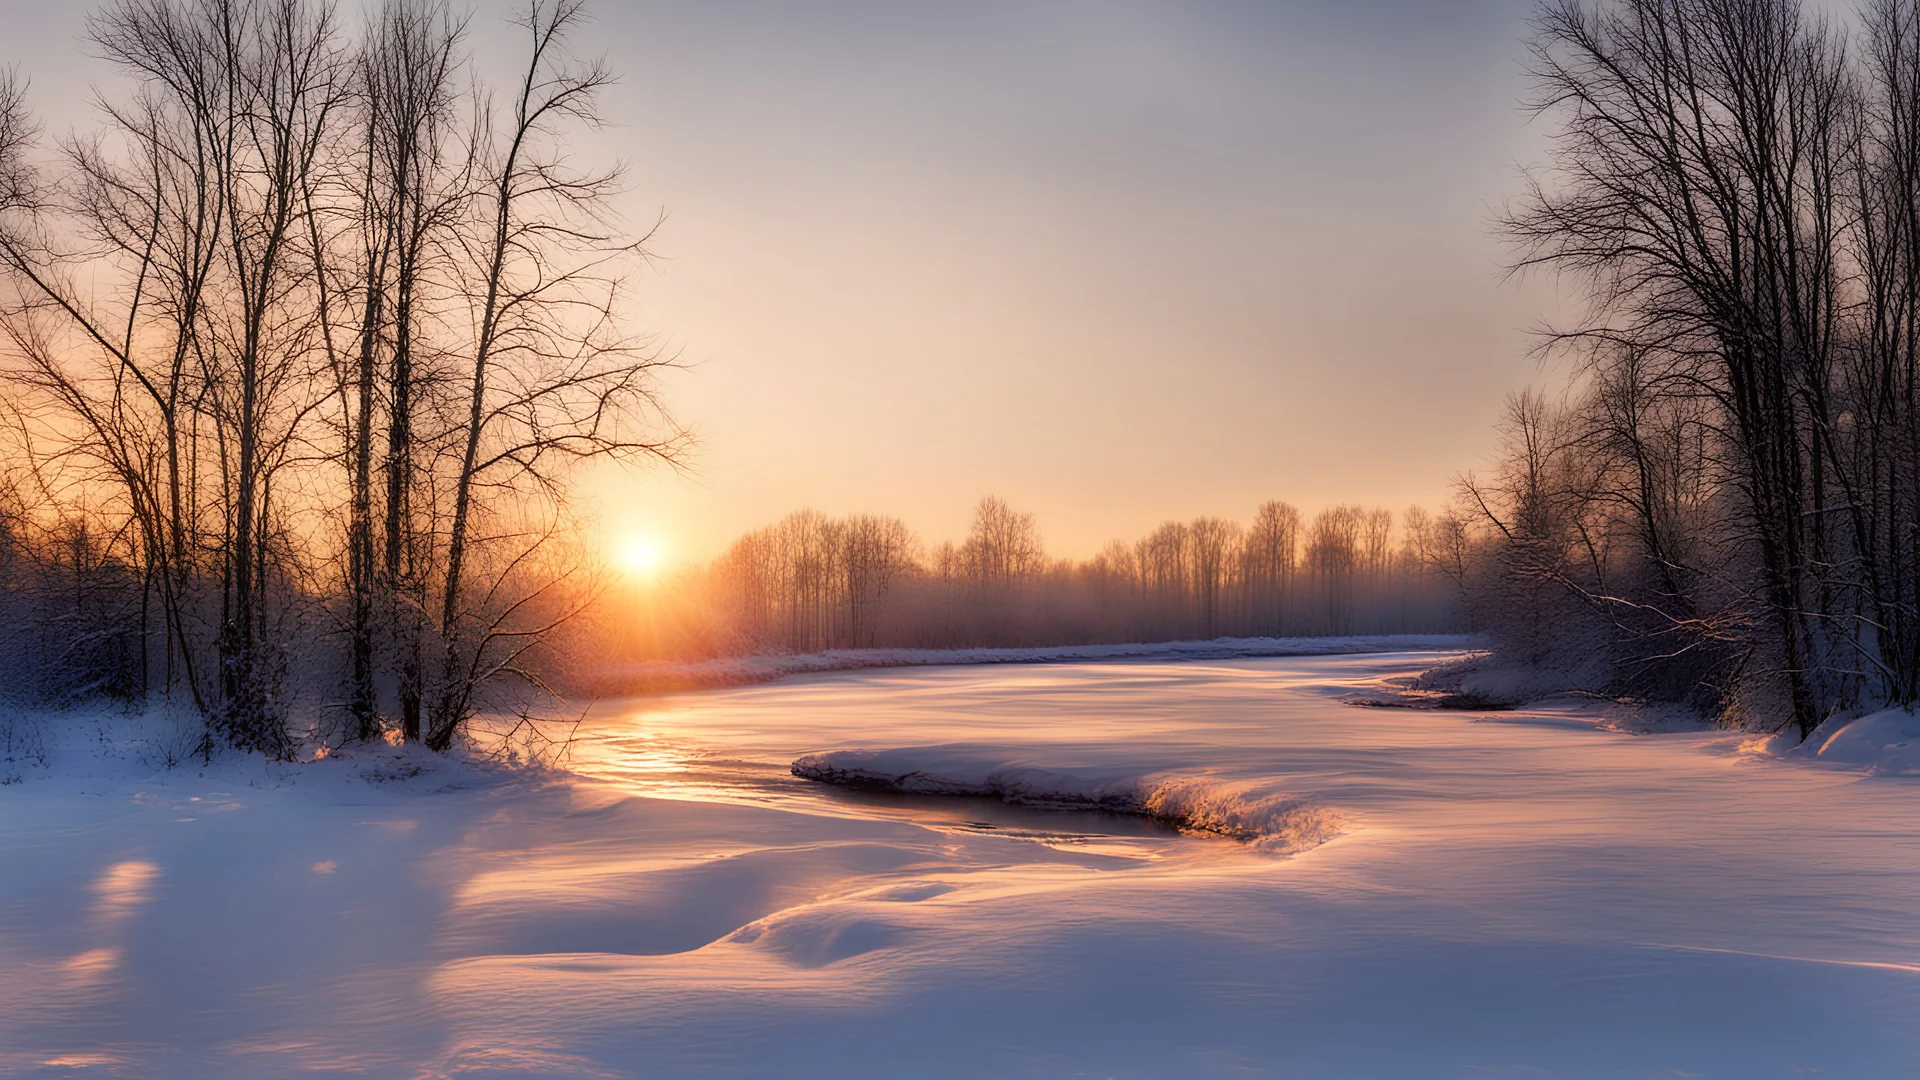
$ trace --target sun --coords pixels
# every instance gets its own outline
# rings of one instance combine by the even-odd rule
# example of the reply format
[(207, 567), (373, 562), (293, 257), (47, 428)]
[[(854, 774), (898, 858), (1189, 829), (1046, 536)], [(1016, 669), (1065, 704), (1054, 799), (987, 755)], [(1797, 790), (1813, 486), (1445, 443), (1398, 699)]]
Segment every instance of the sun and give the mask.
[(651, 538), (640, 537), (629, 540), (618, 550), (618, 563), (624, 572), (635, 578), (648, 579), (656, 576), (664, 561), (664, 552), (660, 544)]

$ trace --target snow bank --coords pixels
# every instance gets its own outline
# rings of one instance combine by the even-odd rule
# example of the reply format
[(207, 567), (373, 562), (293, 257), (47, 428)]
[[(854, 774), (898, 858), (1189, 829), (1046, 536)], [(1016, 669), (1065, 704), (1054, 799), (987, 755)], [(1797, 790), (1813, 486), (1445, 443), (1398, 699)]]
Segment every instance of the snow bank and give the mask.
[(1852, 720), (1841, 725), (1827, 737), (1821, 740), (1818, 732), (1806, 745), (1818, 745), (1812, 756), (1821, 761), (1866, 768), (1878, 773), (1897, 773), (1920, 772), (1920, 716), (1907, 709), (1885, 709)]
[(1310, 849), (1340, 834), (1340, 819), (1304, 799), (1266, 785), (1148, 772), (1091, 768), (1041, 768), (966, 747), (919, 747), (887, 750), (846, 750), (805, 755), (792, 763), (791, 773), (802, 778), (852, 788), (917, 794), (989, 797), (1017, 805), (1047, 809), (1090, 810), (1147, 817), (1187, 829), (1229, 837), (1289, 853)]
[(1596, 651), (1588, 663), (1575, 670), (1532, 666), (1510, 662), (1496, 653), (1483, 652), (1451, 660), (1425, 671), (1408, 684), (1411, 692), (1458, 700), (1446, 707), (1490, 707), (1507, 708), (1566, 694), (1602, 694), (1607, 684), (1605, 657)]
[(1541, 708), (1565, 715), (1568, 706), (1575, 706), (1574, 714), (1602, 730), (1631, 735), (1697, 733), (1715, 730), (1715, 724), (1698, 710), (1680, 703), (1645, 701), (1608, 693), (1608, 670), (1603, 657), (1597, 653), (1588, 662), (1575, 668), (1530, 666), (1506, 661), (1498, 653), (1475, 652), (1451, 658), (1410, 678), (1389, 678), (1344, 699), (1350, 704), (1378, 707), (1486, 712)]
[(1920, 717), (1910, 708), (1886, 708), (1853, 718), (1841, 716), (1827, 720), (1803, 741), (1789, 730), (1748, 739), (1738, 747), (1743, 754), (1793, 761), (1817, 763), (1879, 775), (1920, 774)]
[[(163, 787), (207, 781), (254, 790), (313, 784), (358, 792), (362, 785), (395, 786), (416, 794), (546, 777), (551, 764), (496, 738), (497, 749), (462, 746), (448, 754), (379, 742), (335, 748), (310, 740), (300, 761), (277, 761), (222, 749), (203, 757), (204, 722), (185, 707), (158, 701), (143, 709), (100, 705), (62, 710), (0, 710), (0, 788), (49, 781), (64, 789), (88, 792), (115, 792), (130, 784)], [(476, 734), (487, 735), (487, 718), (481, 718)]]
[(607, 667), (589, 679), (596, 694), (609, 695), (756, 684), (799, 674), (893, 667), (1118, 660), (1224, 660), (1269, 657), (1312, 656), (1427, 650), (1458, 650), (1476, 647), (1480, 640), (1472, 635), (1379, 635), (1369, 636), (1273, 638), (1219, 638), (1214, 640), (1023, 648), (916, 649), (892, 648), (831, 650), (817, 653), (724, 658), (695, 662), (653, 661)]
[(28, 777), (46, 775), (51, 768), (77, 771), (80, 775), (102, 776), (128, 773), (144, 775), (177, 767), (191, 761), (204, 731), (201, 720), (184, 710), (170, 711), (164, 703), (143, 710), (98, 705), (61, 710), (35, 710), (0, 707), (0, 785), (16, 784)]

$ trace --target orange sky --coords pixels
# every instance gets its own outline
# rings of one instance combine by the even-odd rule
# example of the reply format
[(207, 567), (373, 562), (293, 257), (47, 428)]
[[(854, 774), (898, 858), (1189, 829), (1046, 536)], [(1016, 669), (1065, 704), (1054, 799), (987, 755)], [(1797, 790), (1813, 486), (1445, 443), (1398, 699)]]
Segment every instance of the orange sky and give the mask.
[[(690, 475), (596, 473), (587, 492), (610, 536), (649, 536), (673, 561), (710, 556), (735, 535), (797, 508), (897, 513), (931, 542), (963, 532), (972, 502), (991, 491), (1036, 514), (1052, 552), (1080, 556), (1167, 519), (1214, 513), (1244, 520), (1260, 500), (1434, 504), (1486, 452), (1502, 394), (1543, 377), (1524, 331), (1552, 310), (1550, 284), (1503, 285), (1488, 219), (1539, 145), (1516, 106), (1523, 0), (922, 5), (764, 2), (600, 5), (592, 43), (625, 78), (605, 104), (616, 125), (579, 148), (631, 163), (627, 213), (640, 223), (668, 213), (634, 317), (690, 365), (668, 382), (668, 401), (702, 441)], [(78, 104), (99, 67), (42, 63), (78, 50), (79, 10), (11, 3), (2, 61), (23, 67), (55, 132), (87, 120)], [(475, 47), (485, 59), (499, 46), (498, 5), (477, 4)]]

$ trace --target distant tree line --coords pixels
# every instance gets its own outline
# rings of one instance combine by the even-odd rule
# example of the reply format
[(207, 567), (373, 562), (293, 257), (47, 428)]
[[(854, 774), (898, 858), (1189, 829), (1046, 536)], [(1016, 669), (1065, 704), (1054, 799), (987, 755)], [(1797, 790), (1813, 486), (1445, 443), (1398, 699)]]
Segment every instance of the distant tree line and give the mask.
[(467, 58), (466, 23), (439, 0), (381, 0), (353, 16), (320, 0), (118, 0), (88, 19), (88, 43), (122, 78), (100, 101), (94, 130), (49, 140), (32, 121), (23, 80), (0, 79), (0, 557), (0, 695), (38, 703), (161, 697), (205, 719), (202, 753), (224, 745), (286, 757), (304, 740), (398, 737), (445, 749), (476, 711), (543, 685), (542, 645), (582, 600), (565, 501), (570, 465), (585, 458), (671, 458), (680, 444), (652, 395), (659, 362), (624, 330), (624, 271), (645, 253), (605, 203), (619, 172), (583, 165), (569, 138), (598, 124), (594, 101), (611, 74), (568, 53), (584, 16), (576, 0), (536, 0), (521, 12), (519, 67), (496, 85)]
[[(1135, 542), (1115, 541), (1087, 560), (1049, 558), (1033, 516), (990, 496), (979, 502), (966, 538), (928, 548), (898, 519), (870, 514), (833, 519), (807, 509), (742, 537), (705, 569), (630, 599), (652, 619), (622, 647), (627, 656), (677, 657), (869, 647), (949, 647), (1087, 644), (1244, 636), (1453, 631), (1461, 628), (1455, 590), (1449, 579), (1428, 571), (1409, 532), (1396, 532), (1390, 511), (1337, 505), (1307, 519), (1283, 501), (1261, 505), (1248, 526), (1214, 517), (1167, 523)], [(1416, 509), (1406, 520), (1422, 529), (1429, 516)]]
[(1584, 316), (1552, 339), (1578, 360), (1577, 377), (1564, 402), (1526, 394), (1510, 402), (1497, 465), (1462, 484), (1462, 501), (1428, 545), (1432, 563), (1452, 570), (1473, 610), (1509, 654), (1531, 663), (1585, 670), (1595, 689), (1691, 701), (1726, 717), (1807, 734), (1828, 717), (1862, 707), (1920, 700), (1920, 3), (1870, 0), (1851, 18), (1788, 0), (1555, 0), (1538, 8), (1530, 47), (1535, 110), (1552, 126), (1551, 156), (1503, 219), (1524, 267), (1542, 267), (1583, 288)]

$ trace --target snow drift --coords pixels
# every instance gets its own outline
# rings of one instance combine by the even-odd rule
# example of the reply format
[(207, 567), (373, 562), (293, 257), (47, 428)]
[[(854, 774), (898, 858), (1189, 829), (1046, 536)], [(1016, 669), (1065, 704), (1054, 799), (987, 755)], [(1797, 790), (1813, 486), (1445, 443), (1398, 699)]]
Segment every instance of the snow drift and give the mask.
[(1741, 752), (1785, 760), (1816, 763), (1873, 775), (1890, 776), (1920, 774), (1920, 715), (1910, 708), (1888, 707), (1854, 717), (1841, 716), (1829, 719), (1804, 740), (1798, 740), (1790, 730), (1751, 739), (1741, 745)]
[(1102, 768), (1044, 768), (965, 747), (921, 747), (886, 750), (845, 750), (805, 755), (792, 763), (791, 772), (797, 777), (845, 787), (915, 794), (986, 797), (1017, 805), (1046, 809), (1093, 810), (1151, 818), (1183, 828), (1233, 838), (1289, 853), (1311, 849), (1340, 834), (1339, 817), (1299, 796), (1256, 783)]
[(1814, 755), (1820, 761), (1867, 768), (1876, 773), (1903, 773), (1920, 772), (1920, 717), (1910, 710), (1897, 708), (1877, 711), (1846, 722), (1822, 740), (1819, 733), (1805, 745), (1818, 745)]

